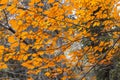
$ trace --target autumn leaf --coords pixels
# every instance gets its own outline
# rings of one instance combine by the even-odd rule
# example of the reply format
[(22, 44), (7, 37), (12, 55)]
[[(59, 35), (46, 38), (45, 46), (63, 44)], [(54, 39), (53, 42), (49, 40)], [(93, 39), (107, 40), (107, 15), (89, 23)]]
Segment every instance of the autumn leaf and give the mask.
[(18, 30), (19, 27), (16, 20), (14, 19), (10, 20), (9, 22), (11, 25), (13, 29)]
[(55, 1), (53, 0), (48, 0), (48, 3), (53, 3)]
[(50, 72), (46, 72), (45, 75), (49, 77), (50, 76)]
[(0, 45), (0, 50), (4, 50), (4, 46)]
[(84, 80), (86, 80), (86, 78), (81, 79)]
[(25, 55), (23, 58), (24, 61), (28, 59), (28, 55)]
[(27, 80), (34, 80), (32, 77), (28, 77)]
[(1, 62), (0, 63), (0, 69), (4, 69), (8, 67), (7, 66), (5, 63)]
[(6, 8), (7, 6), (8, 0), (1, 0), (0, 3), (0, 10), (2, 10)]
[(11, 43), (17, 42), (16, 41), (14, 36), (9, 36), (8, 38), (8, 42)]

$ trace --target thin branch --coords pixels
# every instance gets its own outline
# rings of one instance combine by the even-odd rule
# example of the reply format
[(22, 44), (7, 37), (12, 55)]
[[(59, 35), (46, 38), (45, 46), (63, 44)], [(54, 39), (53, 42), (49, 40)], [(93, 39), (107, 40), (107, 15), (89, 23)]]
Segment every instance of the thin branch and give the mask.
[(117, 43), (120, 39), (120, 35), (119, 37), (115, 42), (113, 45), (114, 46), (110, 46), (112, 47), (105, 53), (107, 54), (103, 54), (105, 55), (101, 58), (103, 59), (100, 59), (96, 64), (95, 62), (95, 66), (94, 64), (93, 67), (89, 69), (89, 71), (79, 80), (81, 80), (85, 77), (86, 77), (89, 72), (96, 67), (99, 62), (106, 58), (106, 57), (110, 50), (112, 50)]

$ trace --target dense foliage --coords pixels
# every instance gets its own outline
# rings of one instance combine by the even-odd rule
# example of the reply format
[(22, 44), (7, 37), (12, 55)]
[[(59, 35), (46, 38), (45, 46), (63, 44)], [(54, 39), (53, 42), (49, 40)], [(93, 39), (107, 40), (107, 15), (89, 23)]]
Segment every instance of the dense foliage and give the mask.
[[(112, 59), (113, 61), (114, 56), (118, 56), (120, 52), (119, 47), (120, 49), (120, 12), (119, 14), (120, 9), (119, 5), (118, 0), (0, 0), (0, 79), (11, 79), (17, 78), (21, 80), (50, 80), (69, 80), (73, 79), (84, 80), (88, 78), (87, 75), (96, 67), (100, 65), (108, 65), (112, 64)], [(93, 75), (90, 77), (90, 80), (95, 80), (97, 76)]]

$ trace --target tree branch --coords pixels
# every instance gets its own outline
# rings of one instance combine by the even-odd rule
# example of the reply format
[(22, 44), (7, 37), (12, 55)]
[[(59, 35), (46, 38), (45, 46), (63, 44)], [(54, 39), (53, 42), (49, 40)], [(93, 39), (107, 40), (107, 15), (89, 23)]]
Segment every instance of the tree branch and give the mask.
[(113, 49), (116, 44), (120, 39), (120, 35), (119, 37), (115, 42), (113, 45), (114, 46), (110, 46), (112, 47), (105, 53), (107, 54), (103, 54), (105, 55), (101, 58), (103, 59), (100, 59), (96, 64), (95, 62), (95, 66), (94, 64), (93, 67), (89, 69), (89, 71), (79, 80), (81, 80), (85, 77), (86, 77), (89, 72), (96, 67), (99, 62), (106, 58), (107, 55), (109, 51)]

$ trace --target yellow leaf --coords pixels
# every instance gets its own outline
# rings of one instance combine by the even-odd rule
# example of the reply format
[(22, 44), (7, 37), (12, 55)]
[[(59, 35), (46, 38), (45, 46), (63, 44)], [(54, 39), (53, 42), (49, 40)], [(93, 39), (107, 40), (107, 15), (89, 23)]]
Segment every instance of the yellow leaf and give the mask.
[(10, 55), (5, 55), (4, 60), (6, 62), (13, 57)]
[(38, 6), (44, 6), (44, 4), (43, 3), (39, 3)]
[(53, 0), (48, 0), (48, 3), (53, 3), (55, 1)]
[(39, 55), (43, 55), (45, 53), (43, 52), (38, 52)]
[(27, 61), (23, 63), (22, 62), (22, 66), (23, 66), (29, 69), (34, 69), (36, 67), (34, 66), (33, 65), (32, 61), (28, 60), (30, 61)]
[(100, 22), (95, 22), (93, 25), (93, 27), (101, 25), (100, 24)]
[(55, 63), (53, 62), (49, 62), (48, 65), (50, 67), (54, 67), (55, 65)]
[(60, 79), (62, 80), (66, 80), (67, 78), (67, 76), (64, 76)]
[(87, 33), (86, 29), (85, 31), (84, 29), (83, 34), (86, 35)]
[(4, 48), (5, 47), (1, 45), (0, 48), (0, 50), (3, 50)]
[(99, 46), (103, 46), (104, 44), (103, 40), (102, 42), (100, 42)]
[(7, 66), (5, 63), (1, 62), (0, 63), (0, 69), (4, 69), (8, 67)]
[(37, 57), (37, 54), (32, 54), (33, 57)]
[(0, 11), (6, 8), (6, 5), (4, 4), (0, 4), (3, 6), (0, 6)]
[(18, 25), (22, 25), (23, 23), (20, 19), (18, 22)]
[(28, 59), (28, 55), (25, 55), (23, 58), (24, 61)]
[(0, 0), (0, 4), (7, 4), (8, 0)]
[(17, 42), (15, 42), (11, 44), (11, 48), (14, 48), (18, 46), (20, 44)]
[(2, 10), (6, 8), (7, 6), (7, 4), (8, 0), (0, 0), (0, 10)]
[(57, 68), (57, 72), (62, 73), (62, 69), (61, 68)]
[(91, 40), (94, 41), (96, 39), (93, 37), (91, 37)]
[(84, 80), (86, 80), (86, 78), (81, 79)]
[(13, 19), (9, 21), (9, 22), (13, 29), (17, 30), (19, 27), (16, 20)]
[(21, 35), (22, 39), (25, 39), (27, 37), (28, 33), (29, 32), (22, 32)]
[(99, 51), (102, 52), (103, 48), (99, 48)]
[(42, 8), (38, 8), (38, 11), (41, 12), (44, 10)]
[(9, 6), (7, 9), (10, 13), (11, 14), (13, 14), (17, 11), (16, 6), (17, 5), (12, 4), (14, 5)]
[(45, 74), (46, 76), (50, 76), (50, 72), (46, 72)]
[(15, 36), (9, 36), (8, 38), (8, 42), (11, 43), (12, 43), (16, 42), (15, 38), (13, 37)]
[(35, 80), (31, 77), (27, 77), (29, 78), (26, 80)]

